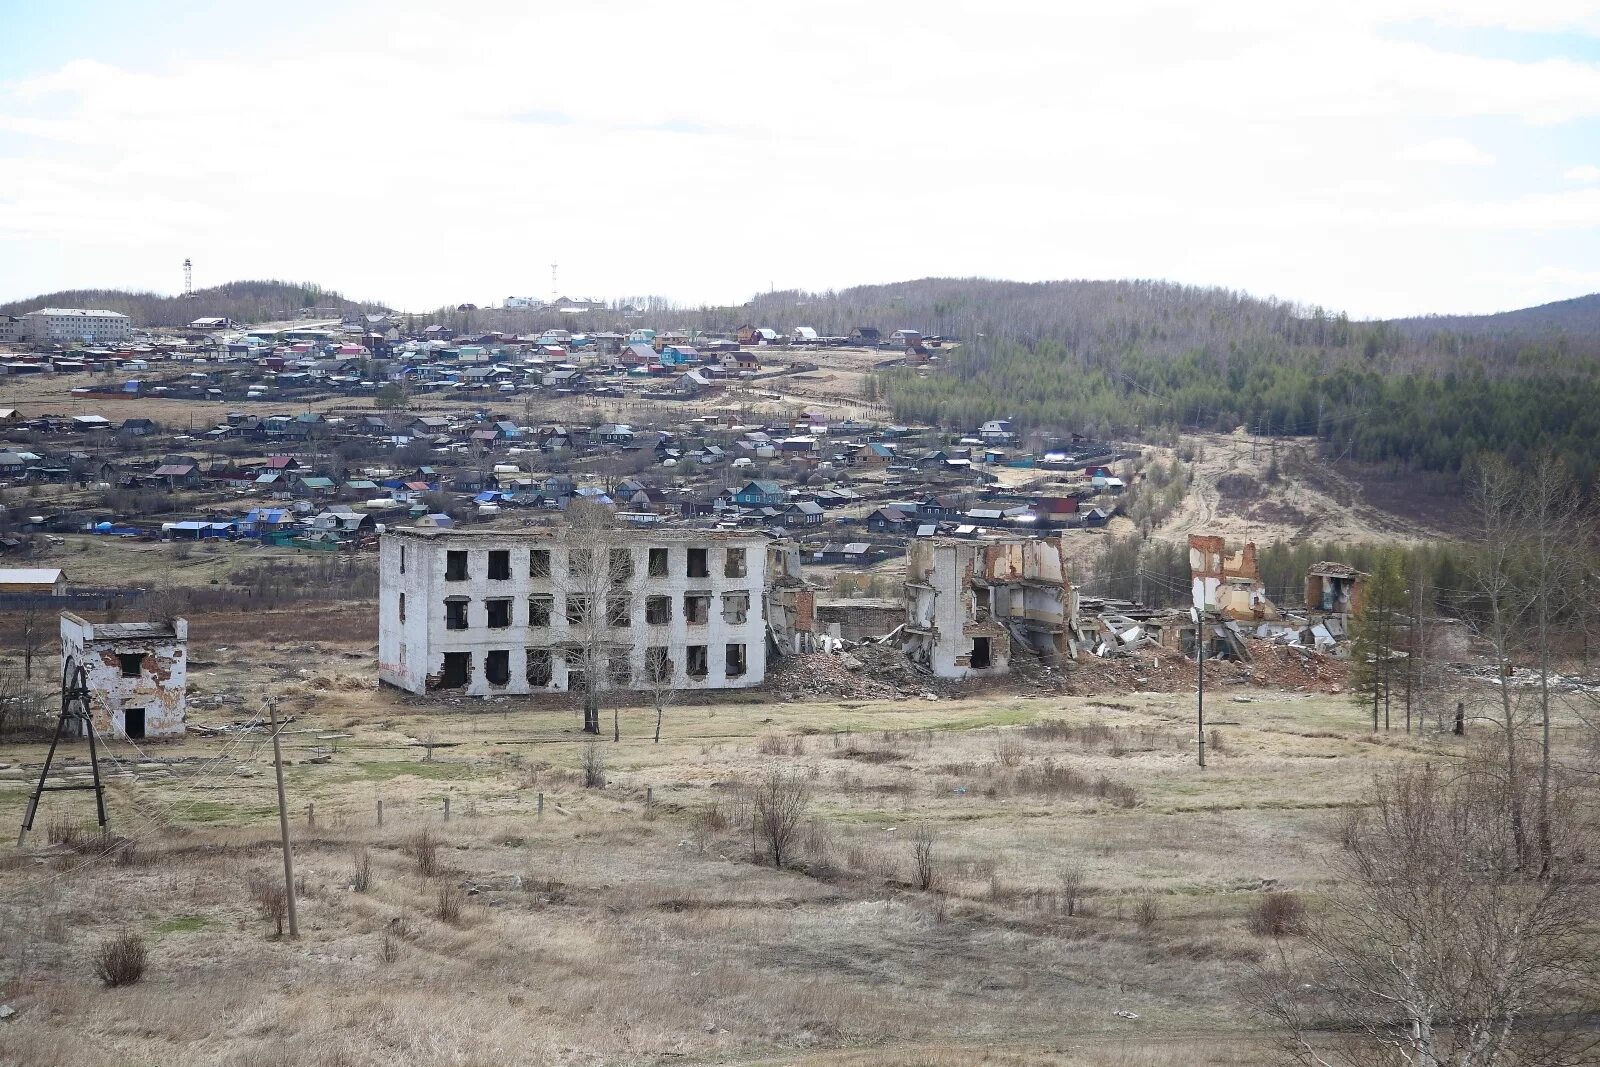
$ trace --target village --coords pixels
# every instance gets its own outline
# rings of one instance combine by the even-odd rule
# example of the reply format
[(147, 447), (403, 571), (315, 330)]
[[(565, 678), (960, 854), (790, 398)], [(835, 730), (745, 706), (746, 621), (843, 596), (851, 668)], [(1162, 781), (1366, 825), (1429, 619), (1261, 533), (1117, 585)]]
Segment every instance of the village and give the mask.
[[(1400, 609), (1364, 535), (1416, 544), (1427, 530), (1303, 482), (1239, 496), (1278, 464), (1279, 446), (1246, 436), (1106, 441), (990, 419), (959, 426), (900, 425), (877, 398), (873, 377), (890, 367), (934, 372), (962, 340), (883, 325), (828, 338), (809, 330), (504, 329), (528, 308), (462, 309), (452, 326), (363, 314), (248, 327), (201, 318), (185, 329), (137, 330), (104, 314), (54, 309), (13, 331), (0, 410), (0, 816), (19, 830), (0, 904), (20, 918), (41, 876), (62, 886), (45, 924), (4, 923), (0, 1015), (34, 1060), (57, 1047), (149, 1057), (168, 1040), (203, 1041), (253, 1064), (261, 1041), (192, 1022), (148, 1038), (116, 1035), (136, 1000), (76, 1038), (27, 983), (59, 998), (107, 921), (137, 930), (187, 999), (221, 966), (238, 970), (240, 994), (285, 1010), (319, 999), (306, 1042), (366, 1063), (347, 1034), (373, 1005), (368, 983), (405, 982), (420, 1019), (435, 1009), (439, 976), (486, 985), (512, 1007), (396, 1026), (409, 1048), (441, 1026), (459, 1048), (582, 1042), (599, 1062), (716, 1062), (769, 1051), (923, 1041), (927, 1022), (868, 992), (885, 981), (938, 1005), (938, 1063), (970, 1063), (975, 1041), (1040, 1042), (1061, 1003), (1083, 1012), (1087, 1064), (1110, 1042), (1153, 1064), (1171, 1047), (1204, 1048), (1209, 1062), (1270, 1063), (1231, 992), (1235, 969), (1269, 958), (1283, 934), (1262, 914), (1325, 889), (1330, 822), (1387, 762), (1469, 752), (1501, 692), (1483, 670), (1493, 649), (1461, 619)], [(574, 1008), (571, 979), (591, 952), (648, 965), (599, 999), (646, 1002), (621, 1031)], [(303, 992), (264, 990), (304, 943), (320, 948)], [(1356, 532), (1321, 556), (1304, 530), (1319, 499), (1330, 530)], [(137, 888), (126, 905), (94, 911), (105, 868)], [(531, 1037), (523, 1004), (565, 1005), (565, 1020)], [(1204, 1011), (1234, 1013), (1223, 1037), (1195, 1022)]]

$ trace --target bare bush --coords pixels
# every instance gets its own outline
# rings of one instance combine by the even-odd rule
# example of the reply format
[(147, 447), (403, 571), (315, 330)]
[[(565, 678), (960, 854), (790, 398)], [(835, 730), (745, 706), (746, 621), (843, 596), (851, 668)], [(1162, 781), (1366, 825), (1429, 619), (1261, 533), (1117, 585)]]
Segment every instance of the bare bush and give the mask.
[(94, 973), (105, 985), (114, 987), (134, 984), (141, 980), (146, 968), (146, 946), (141, 936), (136, 933), (125, 931), (99, 943), (94, 956)]
[(1148, 935), (1154, 931), (1161, 919), (1160, 907), (1154, 895), (1147, 893), (1140, 895), (1134, 907), (1133, 918), (1141, 933)]
[(1086, 872), (1081, 862), (1071, 861), (1060, 871), (1061, 893), (1062, 904), (1067, 917), (1074, 917), (1080, 912), (1080, 900), (1084, 894)]
[(583, 783), (586, 788), (604, 788), (606, 784), (605, 759), (603, 751), (596, 742), (588, 742), (585, 747), (582, 765)]
[(761, 754), (770, 755), (783, 755), (786, 751), (786, 744), (783, 737), (777, 734), (763, 734), (758, 741), (758, 750)]
[(465, 896), (459, 888), (451, 885), (441, 885), (438, 890), (434, 912), (435, 918), (442, 922), (453, 925), (460, 922), (464, 910)]
[(419, 873), (426, 877), (431, 877), (440, 873), (442, 866), (438, 857), (437, 843), (430, 831), (424, 829), (413, 841), (411, 850), (416, 862)]
[(1007, 767), (1015, 767), (1021, 764), (1024, 754), (1024, 745), (1017, 735), (1010, 733), (999, 734), (996, 740), (996, 757), (1001, 765)]
[(372, 877), (370, 855), (367, 849), (363, 848), (355, 852), (350, 879), (350, 883), (354, 891), (360, 893), (367, 893), (371, 887)]
[(774, 866), (781, 868), (798, 834), (810, 803), (810, 789), (805, 777), (772, 771), (757, 788), (754, 794), (753, 815), (755, 835)]
[(251, 897), (262, 919), (275, 924), (276, 936), (281, 938), (284, 933), (284, 923), (287, 916), (288, 904), (284, 886), (275, 879), (268, 876), (255, 875), (250, 878), (249, 889)]
[(937, 835), (932, 825), (923, 822), (916, 827), (911, 838), (915, 879), (917, 886), (925, 892), (939, 888), (940, 874), (936, 860)]
[(1248, 922), (1249, 929), (1256, 935), (1277, 938), (1292, 935), (1300, 932), (1304, 918), (1304, 907), (1298, 895), (1292, 892), (1270, 892), (1257, 901), (1251, 910)]

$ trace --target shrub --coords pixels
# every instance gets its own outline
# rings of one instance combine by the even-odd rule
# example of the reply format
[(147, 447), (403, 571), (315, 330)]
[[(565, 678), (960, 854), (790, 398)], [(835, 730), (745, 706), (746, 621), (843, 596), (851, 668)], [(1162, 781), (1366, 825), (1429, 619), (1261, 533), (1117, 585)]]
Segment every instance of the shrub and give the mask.
[(289, 906), (283, 885), (270, 876), (252, 876), (249, 887), (251, 895), (260, 915), (264, 920), (275, 923), (276, 935), (281, 938), (284, 932), (284, 924)]
[(1134, 920), (1141, 932), (1147, 934), (1152, 933), (1160, 920), (1160, 908), (1154, 896), (1146, 892), (1140, 896), (1134, 908)]
[(603, 751), (596, 742), (591, 741), (586, 744), (582, 763), (583, 783), (586, 788), (602, 788), (606, 785), (605, 764), (605, 759)]
[(351, 885), (355, 892), (364, 893), (369, 891), (372, 881), (370, 857), (368, 850), (363, 847), (355, 855), (351, 875)]
[(1024, 750), (1021, 740), (1015, 734), (1001, 734), (996, 741), (996, 753), (998, 761), (1005, 767), (1016, 767), (1022, 762)]
[(1277, 938), (1298, 933), (1302, 928), (1304, 917), (1304, 906), (1298, 895), (1292, 892), (1279, 891), (1268, 893), (1261, 897), (1252, 908), (1248, 922), (1249, 929), (1257, 935)]
[(99, 943), (94, 958), (94, 970), (96, 975), (105, 985), (114, 987), (134, 984), (142, 979), (146, 966), (146, 949), (143, 939), (137, 933), (125, 932)]
[(419, 873), (426, 877), (431, 877), (440, 873), (441, 865), (438, 857), (436, 841), (428, 830), (424, 830), (413, 840), (412, 853), (415, 858)]
[(1074, 917), (1080, 913), (1080, 900), (1085, 890), (1085, 870), (1081, 862), (1071, 861), (1060, 872), (1061, 898), (1067, 917)]
[(763, 846), (763, 853), (771, 858), (773, 865), (781, 868), (797, 836), (809, 805), (810, 797), (809, 785), (803, 777), (786, 775), (774, 770), (755, 790), (753, 819), (756, 836)]
[(918, 825), (912, 835), (913, 862), (917, 887), (925, 891), (937, 890), (940, 879), (936, 859), (937, 834), (931, 825), (924, 823)]
[(786, 751), (786, 745), (782, 736), (775, 734), (765, 734), (760, 737), (758, 744), (758, 752), (767, 755), (783, 755)]
[(453, 924), (460, 922), (464, 905), (464, 895), (459, 888), (449, 885), (440, 885), (434, 913), (438, 921)]

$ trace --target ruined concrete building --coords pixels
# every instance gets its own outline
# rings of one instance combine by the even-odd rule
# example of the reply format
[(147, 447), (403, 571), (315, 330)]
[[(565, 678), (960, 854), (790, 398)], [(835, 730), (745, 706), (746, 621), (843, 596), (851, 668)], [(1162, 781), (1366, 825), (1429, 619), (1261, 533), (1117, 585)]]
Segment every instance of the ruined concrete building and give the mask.
[(70, 685), (77, 666), (83, 666), (89, 697), (89, 709), (96, 734), (129, 739), (183, 736), (186, 722), (186, 664), (187, 620), (143, 623), (91, 623), (68, 611), (60, 615), (62, 670)]
[(1307, 569), (1305, 592), (1305, 604), (1308, 611), (1335, 614), (1352, 614), (1360, 611), (1364, 593), (1364, 582), (1371, 576), (1342, 563), (1323, 561)]
[[(380, 543), (379, 680), (414, 693), (447, 690), (473, 696), (581, 690), (585, 672), (604, 672), (605, 688), (646, 689), (665, 684), (684, 689), (743, 688), (762, 683), (768, 658), (767, 581), (769, 546), (765, 536), (735, 532), (536, 529), (467, 531), (418, 525), (386, 532)], [(785, 575), (778, 585), (785, 615), (780, 625), (791, 645), (809, 628), (807, 598)]]
[(1076, 594), (1070, 583), (1062, 541), (1054, 538), (975, 541), (948, 539), (919, 539), (910, 544), (905, 592), (906, 621), (901, 630), (901, 647), (908, 657), (940, 677), (959, 678), (1007, 673), (1014, 651), (1034, 653), (1050, 663), (1075, 653), (1072, 634), (1076, 620)]
[(1239, 552), (1228, 553), (1223, 537), (1191, 534), (1188, 540), (1191, 566), (1193, 603), (1196, 608), (1238, 621), (1260, 621), (1277, 619), (1279, 614), (1274, 604), (1268, 599), (1257, 561), (1255, 543), (1247, 542)]
[(769, 542), (767, 550), (765, 603), (768, 633), (774, 652), (780, 656), (816, 652), (816, 590), (802, 577), (802, 565), (798, 547), (792, 542)]

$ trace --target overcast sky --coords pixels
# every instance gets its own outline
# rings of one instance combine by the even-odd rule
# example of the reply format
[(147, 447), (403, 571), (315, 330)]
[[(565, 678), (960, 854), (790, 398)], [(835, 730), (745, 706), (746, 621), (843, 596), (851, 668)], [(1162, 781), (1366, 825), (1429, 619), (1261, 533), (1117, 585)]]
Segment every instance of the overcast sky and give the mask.
[(244, 277), (310, 280), (407, 309), (549, 294), (554, 261), (563, 294), (604, 298), (659, 294), (688, 303), (738, 302), (767, 287), (821, 289), (945, 274), (1021, 279), (1152, 277), (1226, 286), (1370, 316), (1499, 310), (1600, 291), (1600, 2), (1572, 0), (1342, 0), (1338, 3), (1003, 0), (488, 3), (193, 2), (0, 0), (0, 300), (84, 285), (180, 290), (182, 259), (194, 258), (196, 287)]

